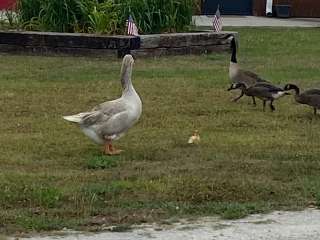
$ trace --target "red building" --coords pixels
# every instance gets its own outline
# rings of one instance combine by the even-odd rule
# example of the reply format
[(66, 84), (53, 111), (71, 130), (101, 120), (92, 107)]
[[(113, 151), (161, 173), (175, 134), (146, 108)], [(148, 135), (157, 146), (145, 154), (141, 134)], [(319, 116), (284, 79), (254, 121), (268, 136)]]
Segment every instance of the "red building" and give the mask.
[(10, 9), (14, 8), (15, 4), (16, 4), (16, 0), (0, 0), (0, 10), (6, 9)]

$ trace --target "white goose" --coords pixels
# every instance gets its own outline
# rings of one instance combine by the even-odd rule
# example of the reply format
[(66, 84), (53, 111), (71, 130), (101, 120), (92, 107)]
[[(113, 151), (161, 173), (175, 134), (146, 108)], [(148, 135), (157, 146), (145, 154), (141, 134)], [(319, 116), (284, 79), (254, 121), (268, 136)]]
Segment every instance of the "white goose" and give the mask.
[(120, 76), (122, 88), (122, 96), (115, 100), (102, 103), (88, 112), (84, 112), (74, 115), (62, 117), (66, 120), (78, 124), (85, 135), (92, 139), (95, 143), (104, 145), (104, 154), (111, 155), (119, 154), (122, 150), (116, 149), (112, 146), (112, 141), (118, 139), (124, 135), (128, 129), (132, 127), (138, 120), (142, 112), (142, 103), (140, 98), (133, 86), (131, 80), (132, 71), (134, 60), (131, 55), (126, 55), (123, 59)]

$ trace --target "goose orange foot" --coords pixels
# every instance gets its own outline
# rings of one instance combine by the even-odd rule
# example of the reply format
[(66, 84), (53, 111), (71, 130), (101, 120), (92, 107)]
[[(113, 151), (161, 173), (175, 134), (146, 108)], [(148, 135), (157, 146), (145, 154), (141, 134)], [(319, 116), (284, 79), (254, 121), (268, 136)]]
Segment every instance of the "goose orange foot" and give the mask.
[(123, 150), (117, 149), (110, 143), (106, 143), (104, 149), (104, 151), (103, 151), (105, 155), (119, 155), (122, 151), (123, 153)]

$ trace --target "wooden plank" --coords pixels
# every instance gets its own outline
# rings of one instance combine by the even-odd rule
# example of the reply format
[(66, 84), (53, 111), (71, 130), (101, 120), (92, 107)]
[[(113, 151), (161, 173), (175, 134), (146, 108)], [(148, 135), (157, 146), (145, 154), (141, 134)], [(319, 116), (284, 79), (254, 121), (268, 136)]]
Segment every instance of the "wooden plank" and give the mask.
[(0, 31), (0, 44), (8, 44), (28, 46), (37, 46), (58, 47), (81, 48), (104, 49), (119, 49), (123, 48), (132, 49), (140, 47), (140, 38), (133, 36), (107, 36), (99, 35), (81, 34), (59, 33), (52, 33), (30, 32), (20, 32), (12, 31), (8, 32)]
[(230, 45), (209, 45), (207, 46), (190, 46), (186, 47), (168, 48), (150, 48), (140, 49), (130, 50), (131, 54), (137, 57), (158, 57), (162, 56), (179, 55), (200, 54), (204, 54), (216, 52), (222, 52), (229, 51), (230, 49)]
[(61, 54), (77, 56), (115, 56), (122, 57), (126, 54), (132, 52), (138, 55), (153, 55), (157, 56), (166, 55), (174, 55), (191, 54), (208, 53), (216, 51), (224, 51), (230, 48), (230, 42), (229, 37), (234, 35), (237, 39), (237, 33), (233, 32), (222, 32), (218, 33), (210, 31), (206, 32), (179, 33), (165, 34), (143, 35), (138, 37), (130, 36), (110, 36), (83, 34), (57, 33), (23, 32), (12, 31), (8, 32), (0, 31), (0, 52), (19, 53), (38, 54), (40, 55)]
[(141, 48), (174, 48), (192, 46), (220, 45), (227, 44), (228, 42), (228, 37), (238, 35), (234, 32), (222, 32), (218, 33), (214, 32), (203, 32), (199, 33), (186, 33), (166, 34), (146, 35), (142, 37), (141, 44)]
[(48, 55), (77, 56), (81, 56), (102, 57), (106, 57), (104, 56), (113, 57), (118, 57), (119, 53), (118, 50), (114, 49), (98, 49), (76, 48), (70, 48), (62, 47), (54, 48), (50, 47), (30, 46), (15, 45), (7, 44), (0, 44), (0, 52), (4, 53), (17, 54), (41, 55)]

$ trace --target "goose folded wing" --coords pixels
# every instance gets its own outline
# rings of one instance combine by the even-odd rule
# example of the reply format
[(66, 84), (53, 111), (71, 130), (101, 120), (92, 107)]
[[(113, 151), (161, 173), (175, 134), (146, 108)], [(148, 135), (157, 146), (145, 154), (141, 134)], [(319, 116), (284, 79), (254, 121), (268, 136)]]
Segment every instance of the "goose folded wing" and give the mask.
[(307, 90), (302, 94), (313, 95), (319, 95), (320, 97), (320, 89), (309, 89), (311, 90)]
[(118, 110), (113, 108), (109, 108), (108, 111), (93, 111), (88, 113), (82, 118), (82, 122), (81, 122), (84, 126), (97, 125), (101, 126), (102, 127), (109, 123), (110, 126), (110, 122), (115, 121), (119, 121), (119, 123), (123, 123), (126, 115), (126, 111), (119, 112)]
[(253, 72), (246, 70), (241, 70), (243, 71), (243, 75), (244, 74), (248, 77), (252, 78), (253, 79), (257, 82), (268, 82), (268, 81), (262, 78), (257, 74)]
[(248, 91), (250, 95), (260, 97), (266, 97), (270, 95), (270, 93), (269, 93), (267, 88), (262, 86), (254, 86), (250, 88), (249, 87)]
[(109, 116), (104, 114), (100, 111), (94, 111), (90, 112), (82, 118), (82, 122), (81, 122), (84, 126), (88, 126), (101, 123), (101, 122), (106, 121), (111, 117)]
[(271, 85), (265, 85), (267, 86), (261, 85), (256, 85), (250, 88), (250, 93), (254, 96), (265, 98), (268, 98), (274, 94), (280, 92), (278, 91), (283, 91), (283, 90), (275, 86)]
[(272, 91), (275, 90), (282, 90), (284, 89), (275, 86), (268, 82), (258, 82), (253, 86), (257, 86), (258, 88), (258, 86), (267, 88)]
[(315, 94), (310, 94), (306, 95), (305, 99), (305, 103), (311, 106), (318, 108), (320, 108), (320, 92), (319, 94), (317, 93)]
[(132, 123), (130, 120), (128, 113), (129, 112), (123, 111), (112, 116), (106, 121), (103, 122), (100, 127), (100, 131), (101, 135), (106, 136), (104, 137), (110, 136), (117, 135), (121, 134), (125, 132), (131, 127)]
[(282, 92), (285, 91), (281, 88), (273, 85), (266, 85), (266, 87), (270, 93), (271, 92), (274, 93), (278, 92)]
[(244, 70), (239, 70), (237, 78), (237, 81), (246, 85), (246, 87), (249, 87), (254, 85), (259, 81), (263, 81), (258, 75), (252, 72)]
[(109, 101), (110, 102), (105, 102), (99, 105), (92, 109), (92, 111), (99, 111), (106, 115), (111, 116), (124, 111), (126, 110), (126, 104), (122, 101), (118, 99), (117, 100)]

